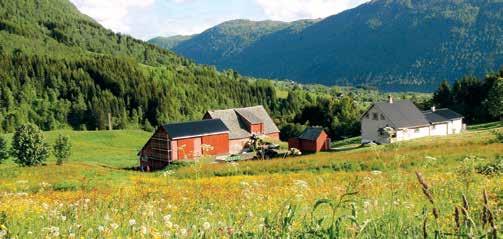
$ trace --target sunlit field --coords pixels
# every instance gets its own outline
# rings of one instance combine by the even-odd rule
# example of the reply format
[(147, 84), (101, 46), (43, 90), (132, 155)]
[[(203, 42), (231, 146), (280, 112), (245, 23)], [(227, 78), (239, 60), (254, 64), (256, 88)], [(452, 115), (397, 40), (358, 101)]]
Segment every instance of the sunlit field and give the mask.
[(59, 133), (69, 135), (73, 143), (73, 154), (70, 161), (58, 167), (52, 157), (44, 167), (20, 168), (9, 160), (0, 166), (0, 238), (321, 238), (458, 238), (501, 238), (503, 226), (503, 175), (494, 168), (503, 163), (503, 144), (496, 141), (492, 131), (501, 127), (500, 123), (473, 127), (462, 135), (427, 139), (370, 148), (354, 148), (350, 146), (343, 150), (299, 157), (266, 161), (252, 161), (218, 165), (203, 159), (195, 163), (179, 163), (162, 172), (142, 173), (128, 169), (138, 164), (136, 154), (151, 133), (138, 131), (88, 132), (60, 131), (45, 133), (51, 143)]

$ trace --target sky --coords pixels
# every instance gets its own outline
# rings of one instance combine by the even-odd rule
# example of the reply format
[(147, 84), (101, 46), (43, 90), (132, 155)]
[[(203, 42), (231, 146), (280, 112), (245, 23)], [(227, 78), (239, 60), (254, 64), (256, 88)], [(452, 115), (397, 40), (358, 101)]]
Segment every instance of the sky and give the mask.
[(159, 36), (186, 35), (198, 33), (225, 21), (237, 19), (292, 21), (302, 19), (310, 19), (323, 18), (357, 6), (370, 0), (70, 0), (80, 11), (96, 20), (105, 27), (117, 32), (128, 34), (140, 39), (145, 40)]

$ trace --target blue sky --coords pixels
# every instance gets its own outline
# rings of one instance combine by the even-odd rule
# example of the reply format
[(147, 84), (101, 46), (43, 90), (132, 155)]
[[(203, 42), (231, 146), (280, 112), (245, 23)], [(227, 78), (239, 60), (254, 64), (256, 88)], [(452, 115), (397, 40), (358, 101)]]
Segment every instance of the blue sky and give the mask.
[(92, 17), (106, 27), (115, 31), (125, 33), (144, 40), (157, 36), (185, 35), (199, 33), (215, 25), (228, 20), (239, 19), (262, 20), (269, 19), (273, 20), (290, 21), (301, 19), (323, 18), (357, 6), (370, 0), (71, 0), (80, 11)]

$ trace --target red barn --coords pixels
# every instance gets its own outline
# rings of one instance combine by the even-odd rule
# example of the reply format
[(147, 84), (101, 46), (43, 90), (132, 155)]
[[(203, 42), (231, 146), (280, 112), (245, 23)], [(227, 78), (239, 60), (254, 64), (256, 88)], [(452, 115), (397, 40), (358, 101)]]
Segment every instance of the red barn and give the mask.
[(176, 160), (193, 159), (205, 155), (225, 155), (229, 153), (229, 130), (220, 119), (213, 119), (211, 120), (205, 120), (182, 123), (168, 124), (158, 128), (154, 134), (149, 140), (139, 153), (141, 166), (143, 170), (150, 170), (161, 169), (167, 166), (171, 162)]
[(299, 137), (289, 139), (288, 142), (289, 148), (294, 148), (298, 149), (302, 152), (313, 152), (328, 151), (330, 148), (331, 140), (328, 135), (323, 128), (319, 127), (310, 127), (305, 130)]
[(250, 137), (254, 135), (258, 136), (262, 136), (279, 141), (279, 133), (280, 131), (263, 106), (254, 106), (252, 107), (240, 108), (221, 110), (209, 111), (205, 114), (204, 119), (221, 119), (230, 131), (229, 136), (230, 154), (236, 154), (240, 153), (245, 149)]

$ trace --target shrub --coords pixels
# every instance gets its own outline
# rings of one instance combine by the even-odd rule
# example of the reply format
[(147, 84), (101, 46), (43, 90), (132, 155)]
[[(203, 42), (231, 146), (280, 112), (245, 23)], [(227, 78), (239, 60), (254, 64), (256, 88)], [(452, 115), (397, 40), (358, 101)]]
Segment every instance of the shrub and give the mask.
[(12, 148), (12, 154), (15, 163), (21, 166), (32, 166), (39, 165), (43, 163), (47, 160), (49, 153), (48, 145), (45, 141), (43, 134), (37, 126), (30, 124), (26, 124), (17, 128), (13, 137)]
[(491, 162), (487, 164), (478, 166), (477, 168), (477, 172), (484, 175), (503, 175), (503, 156), (500, 156), (496, 158)]
[(64, 161), (68, 160), (71, 154), (71, 143), (68, 136), (59, 135), (53, 147), (53, 151), (54, 155), (55, 156), (57, 161), (57, 165), (62, 165)]
[(495, 137), (495, 140), (499, 143), (503, 143), (503, 130), (496, 130), (492, 131), (492, 133)]
[(7, 141), (2, 137), (0, 137), (0, 163), (1, 163), (9, 157), (8, 147), (7, 145)]

